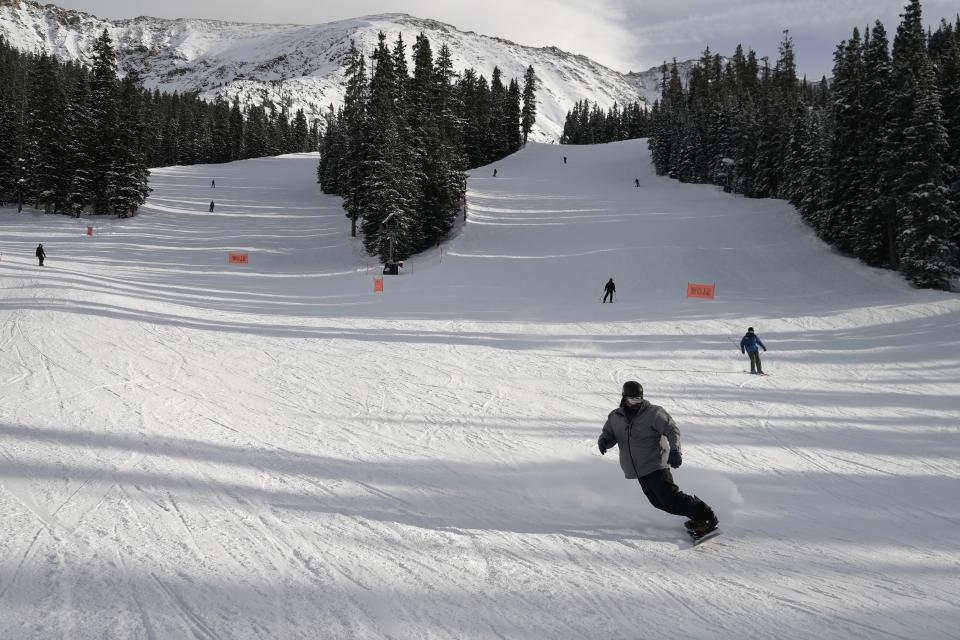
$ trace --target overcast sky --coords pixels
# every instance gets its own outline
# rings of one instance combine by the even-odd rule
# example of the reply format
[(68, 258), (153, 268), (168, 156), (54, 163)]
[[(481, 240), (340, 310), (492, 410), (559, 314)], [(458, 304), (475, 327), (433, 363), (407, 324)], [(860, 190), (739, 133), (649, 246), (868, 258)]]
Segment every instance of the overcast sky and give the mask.
[[(123, 18), (144, 15), (168, 18), (191, 17), (256, 22), (313, 24), (380, 13), (396, 12), (448, 22), (456, 27), (535, 46), (553, 45), (575, 53), (581, 53), (620, 71), (647, 69), (671, 58), (686, 59), (697, 57), (707, 45), (715, 52), (731, 53), (738, 42), (774, 59), (783, 29), (790, 29), (796, 45), (800, 72), (815, 78), (830, 72), (835, 44), (849, 36), (854, 26), (871, 24), (880, 17), (893, 37), (905, 0), (439, 0), (279, 0), (261, 1), (237, 0), (69, 0), (54, 3), (107, 18)], [(926, 22), (936, 24), (944, 17), (954, 21), (960, 3), (956, 0), (925, 0)]]

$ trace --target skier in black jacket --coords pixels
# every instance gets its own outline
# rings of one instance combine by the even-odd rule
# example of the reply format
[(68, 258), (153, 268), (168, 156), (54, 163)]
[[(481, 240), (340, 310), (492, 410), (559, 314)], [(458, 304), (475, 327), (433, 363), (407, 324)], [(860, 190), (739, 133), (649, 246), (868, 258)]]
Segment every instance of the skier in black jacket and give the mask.
[(692, 538), (696, 541), (715, 530), (718, 525), (718, 518), (710, 507), (696, 496), (683, 493), (674, 482), (669, 467), (678, 468), (682, 463), (680, 432), (672, 418), (664, 409), (643, 399), (643, 386), (634, 380), (623, 384), (621, 405), (609, 415), (597, 443), (601, 455), (614, 446), (618, 446), (621, 467), (627, 479), (637, 479), (645, 495), (654, 507), (672, 514), (689, 518), (684, 524)]
[(41, 242), (35, 250), (35, 254), (39, 261), (39, 266), (44, 266), (45, 252)]
[(604, 287), (605, 294), (603, 298), (603, 303), (606, 303), (608, 298), (612, 304), (614, 301), (614, 296), (616, 289), (614, 282), (611, 277)]

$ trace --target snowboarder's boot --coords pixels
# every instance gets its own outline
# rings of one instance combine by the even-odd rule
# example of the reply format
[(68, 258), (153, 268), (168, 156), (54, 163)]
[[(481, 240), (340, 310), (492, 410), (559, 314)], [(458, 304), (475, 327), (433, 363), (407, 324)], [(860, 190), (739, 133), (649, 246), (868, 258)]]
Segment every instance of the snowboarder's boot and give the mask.
[(694, 527), (687, 529), (694, 541), (698, 540), (709, 534), (718, 528), (718, 519), (715, 514), (713, 514), (706, 520), (695, 523)]
[(692, 531), (696, 528), (698, 524), (696, 520), (690, 519), (689, 519), (684, 522), (684, 526), (687, 530), (688, 531)]

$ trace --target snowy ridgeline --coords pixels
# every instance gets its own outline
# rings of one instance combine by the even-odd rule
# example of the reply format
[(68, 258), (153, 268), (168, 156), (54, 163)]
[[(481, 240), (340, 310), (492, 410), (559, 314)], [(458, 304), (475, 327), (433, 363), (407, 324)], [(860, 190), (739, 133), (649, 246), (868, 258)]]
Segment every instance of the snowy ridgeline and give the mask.
[(25, 0), (0, 3), (0, 35), (22, 51), (47, 50), (60, 58), (91, 64), (92, 44), (105, 28), (117, 44), (120, 71), (137, 71), (147, 87), (170, 92), (197, 92), (210, 99), (219, 96), (245, 104), (284, 104), (292, 112), (302, 108), (311, 117), (319, 117), (330, 104), (341, 105), (343, 96), (343, 65), (351, 39), (366, 53), (374, 50), (379, 30), (386, 33), (392, 42), (400, 33), (408, 44), (422, 31), (438, 50), (445, 43), (454, 54), (453, 63), (457, 72), (472, 67), (489, 79), (496, 65), (507, 78), (521, 77), (528, 66), (534, 64), (541, 82), (539, 118), (533, 139), (551, 142), (560, 138), (565, 115), (576, 101), (588, 97), (605, 109), (614, 103), (631, 104), (638, 99), (653, 102), (659, 95), (659, 71), (622, 74), (586, 58), (556, 49), (527, 47), (497, 38), (457, 30), (454, 26), (400, 14), (387, 14), (312, 26), (248, 24), (192, 19), (168, 20), (143, 17), (129, 20), (107, 21), (88, 14)]
[[(0, 209), (0, 385), (0, 638), (571, 638), (678, 637), (700, 639), (953, 638), (960, 623), (960, 504), (955, 497), (960, 473), (960, 301), (955, 295), (910, 289), (899, 277), (833, 254), (781, 201), (749, 200), (653, 176), (644, 140), (601, 147), (535, 146), (470, 176), (468, 221), (449, 242), (410, 261), (375, 294), (379, 269), (350, 237), (339, 199), (322, 196), (313, 181), (317, 157), (303, 155), (153, 171), (151, 196), (138, 218), (91, 223)], [(649, 400), (667, 407), (682, 430), (684, 463), (673, 475), (681, 487), (706, 499), (719, 514), (725, 536), (692, 550), (678, 518), (653, 510), (610, 453), (599, 456), (596, 439), (624, 379), (641, 380)], [(736, 345), (747, 326), (755, 326), (766, 346), (764, 377), (752, 376)], [(689, 282), (716, 284), (716, 301), (686, 299)], [(617, 302), (602, 306), (603, 285), (614, 277)], [(32, 255), (41, 241), (48, 256), (41, 270)], [(230, 251), (248, 257), (230, 265)]]

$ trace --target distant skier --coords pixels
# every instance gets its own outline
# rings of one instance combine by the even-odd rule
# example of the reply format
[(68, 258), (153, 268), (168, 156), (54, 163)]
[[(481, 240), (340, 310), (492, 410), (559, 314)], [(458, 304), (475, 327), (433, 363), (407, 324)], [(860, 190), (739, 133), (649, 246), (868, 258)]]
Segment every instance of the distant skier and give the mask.
[(614, 282), (611, 277), (604, 287), (605, 294), (603, 298), (603, 303), (606, 303), (609, 297), (610, 303), (614, 303), (614, 297), (616, 290)]
[(494, 169), (493, 173), (493, 177), (496, 178), (498, 173), (498, 170), (496, 169)]
[(209, 207), (209, 211), (214, 213), (215, 205), (214, 201), (211, 201)]
[(41, 242), (35, 250), (35, 254), (38, 259), (40, 267), (44, 266), (45, 252)]
[(211, 182), (211, 188), (214, 188), (215, 190), (216, 186), (215, 179), (214, 178)]
[(619, 460), (626, 479), (637, 479), (645, 495), (653, 507), (672, 514), (685, 516), (689, 519), (684, 524), (693, 539), (698, 540), (718, 527), (718, 518), (711, 508), (696, 496), (683, 493), (674, 482), (669, 467), (678, 468), (682, 463), (680, 431), (666, 410), (643, 399), (643, 386), (635, 381), (624, 382), (620, 406), (610, 413), (597, 442), (602, 455), (615, 445), (619, 446)]
[(761, 347), (765, 353), (767, 349), (759, 337), (755, 333), (753, 327), (749, 327), (746, 333), (740, 343), (741, 352), (746, 354), (750, 357), (751, 370), (750, 374), (758, 374), (763, 375), (762, 366), (759, 352)]
[(638, 178), (636, 178), (635, 181), (635, 187), (638, 188), (640, 187), (640, 182)]
[(563, 162), (566, 166), (567, 162), (567, 158), (565, 155), (563, 158)]

